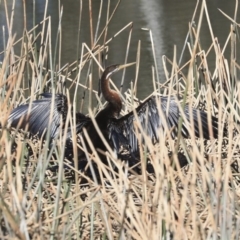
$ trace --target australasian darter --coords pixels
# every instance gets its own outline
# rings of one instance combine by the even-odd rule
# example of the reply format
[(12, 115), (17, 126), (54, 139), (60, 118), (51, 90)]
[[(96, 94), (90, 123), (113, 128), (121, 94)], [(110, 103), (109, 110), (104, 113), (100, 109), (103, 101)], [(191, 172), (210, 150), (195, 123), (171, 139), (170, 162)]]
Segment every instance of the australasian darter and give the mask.
[[(122, 106), (122, 102), (120, 96), (117, 92), (110, 88), (109, 80), (112, 75), (119, 70), (133, 64), (128, 64), (122, 65), (116, 64), (110, 66), (105, 69), (100, 80), (101, 86), (101, 91), (107, 103), (106, 107), (99, 112), (95, 118), (96, 122), (104, 137), (112, 148), (118, 153), (121, 146), (127, 145), (131, 155), (137, 154), (139, 148), (138, 139), (135, 133), (135, 122), (137, 116), (140, 123), (147, 136), (151, 138), (153, 142), (159, 142), (159, 130), (166, 127), (170, 130), (172, 137), (176, 137), (181, 112), (177, 103), (174, 97), (154, 95), (150, 97), (139, 105), (135, 110), (130, 112), (124, 116), (119, 117)], [(56, 94), (54, 99), (51, 93), (42, 93), (42, 99), (33, 101), (29, 110), (30, 104), (21, 105), (14, 109), (9, 116), (8, 122), (12, 127), (26, 129), (33, 135), (37, 135), (40, 137), (48, 131), (51, 139), (57, 138), (62, 129), (65, 125), (68, 108), (67, 98), (62, 94)], [(182, 122), (181, 133), (183, 137), (188, 138), (191, 131), (194, 131), (196, 137), (202, 137), (206, 139), (214, 138), (218, 138), (218, 119), (212, 115), (208, 120), (208, 114), (204, 111), (189, 107), (189, 105), (185, 105), (182, 111), (186, 120)], [(76, 134), (81, 134), (84, 126), (87, 131), (90, 138), (95, 148), (105, 151), (106, 147), (99, 136), (90, 118), (80, 113), (76, 113)], [(69, 158), (72, 154), (72, 133), (71, 128), (68, 124), (65, 156)], [(82, 150), (78, 149), (78, 159), (84, 158), (85, 154)], [(51, 115), (51, 108), (53, 99), (54, 101), (53, 110)], [(191, 130), (191, 118), (194, 125)], [(161, 106), (161, 114), (160, 114), (158, 106)]]

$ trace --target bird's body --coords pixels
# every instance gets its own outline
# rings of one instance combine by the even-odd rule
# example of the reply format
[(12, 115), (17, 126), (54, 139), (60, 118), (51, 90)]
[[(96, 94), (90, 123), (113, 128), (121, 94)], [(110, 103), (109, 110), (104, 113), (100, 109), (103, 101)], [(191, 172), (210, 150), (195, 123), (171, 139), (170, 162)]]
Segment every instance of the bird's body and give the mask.
[[(159, 128), (167, 128), (171, 130), (172, 137), (176, 137), (176, 132), (181, 114), (179, 107), (174, 97), (163, 97), (158, 95), (150, 97), (142, 103), (133, 111), (122, 117), (118, 118), (122, 107), (122, 103), (119, 94), (110, 88), (109, 83), (109, 78), (113, 73), (126, 66), (124, 65), (113, 65), (106, 68), (101, 79), (101, 90), (104, 97), (108, 103), (107, 106), (98, 113), (95, 118), (96, 122), (104, 137), (117, 153), (122, 145), (128, 145), (131, 154), (138, 152), (138, 139), (135, 133), (136, 115), (142, 128), (145, 132), (154, 142), (159, 141)], [(54, 99), (51, 93), (43, 93), (43, 99), (39, 100), (33, 101), (29, 111), (29, 104), (21, 105), (13, 110), (10, 115), (8, 121), (12, 127), (27, 128), (31, 134), (41, 136), (48, 130), (50, 135), (50, 139), (56, 138), (65, 126), (68, 109), (68, 105), (66, 97), (61, 94), (56, 94)], [(182, 125), (181, 132), (184, 137), (189, 137), (190, 126), (189, 122), (193, 122), (193, 129), (196, 137), (202, 136), (207, 139), (218, 137), (218, 119), (212, 116), (208, 118), (208, 114), (206, 112), (192, 108), (187, 105), (183, 108), (184, 118), (188, 121), (183, 121)], [(81, 134), (84, 126), (95, 148), (106, 150), (105, 146), (97, 132), (90, 118), (80, 113), (76, 113), (76, 134)], [(69, 124), (67, 131), (67, 140), (66, 145), (68, 150), (72, 148), (72, 132)], [(79, 150), (78, 155), (81, 159), (85, 154), (83, 151)], [(72, 154), (67, 154), (68, 157)]]

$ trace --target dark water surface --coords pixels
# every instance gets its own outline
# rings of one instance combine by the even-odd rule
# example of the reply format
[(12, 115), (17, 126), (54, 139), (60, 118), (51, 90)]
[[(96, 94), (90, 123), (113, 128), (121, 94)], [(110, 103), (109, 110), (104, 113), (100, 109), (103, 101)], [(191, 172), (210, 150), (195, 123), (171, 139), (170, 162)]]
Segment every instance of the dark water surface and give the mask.
[[(154, 64), (150, 36), (148, 31), (144, 31), (140, 28), (146, 28), (151, 29), (153, 36), (155, 47), (159, 77), (161, 81), (165, 81), (165, 76), (163, 72), (162, 57), (164, 55), (171, 59), (173, 58), (173, 50), (175, 44), (177, 49), (177, 59), (178, 63), (188, 31), (189, 26), (197, 1), (191, 0), (180, 1), (176, 0), (122, 0), (109, 26), (107, 39), (130, 22), (133, 22), (133, 29), (128, 62), (135, 61), (138, 42), (141, 41), (141, 55), (138, 90), (138, 96), (142, 98), (146, 97), (152, 90), (152, 67)], [(76, 0), (62, 0), (61, 4), (63, 7), (62, 32), (62, 65), (75, 61), (80, 54), (76, 52), (78, 43), (77, 41), (79, 18), (80, 1)], [(230, 31), (230, 26), (231, 22), (222, 15), (217, 8), (219, 8), (227, 14), (232, 17), (234, 16), (235, 4), (236, 0), (208, 0), (207, 4), (211, 23), (214, 34), (217, 38), (222, 48)], [(109, 44), (108, 60), (107, 64), (120, 63), (124, 62), (128, 38), (130, 30), (126, 30)], [(91, 42), (89, 26), (89, 1), (82, 1), (83, 7), (83, 11), (80, 40), (80, 46), (84, 42), (91, 47)], [(16, 2), (13, 28), (13, 32), (17, 32), (17, 38), (22, 37), (23, 25), (23, 1), (17, 0)], [(59, 10), (58, 1), (54, 0), (48, 0), (48, 13), (51, 17), (52, 24), (53, 44), (55, 41), (59, 19)], [(200, 33), (202, 48), (207, 50), (212, 42), (206, 20), (205, 18)], [(35, 0), (36, 10), (36, 23), (40, 22), (43, 18), (45, 6), (45, 1), (41, 0)], [(101, 1), (94, 0), (92, 3), (93, 27), (95, 31)], [(29, 30), (33, 25), (33, 1), (27, 1), (27, 25)], [(104, 0), (100, 25), (99, 32), (101, 32), (106, 23), (107, 1)], [(1, 1), (0, 8), (0, 27), (6, 25), (6, 19), (3, 0)], [(128, 81), (125, 87), (129, 87), (129, 82), (135, 78), (135, 70), (133, 68), (126, 71)], [(185, 53), (181, 60), (181, 65), (189, 59), (189, 55)], [(212, 69), (215, 65), (215, 60), (213, 56), (209, 63)], [(111, 13), (118, 1), (111, 1)], [(1, 36), (0, 41), (0, 51), (3, 51), (3, 40)], [(10, 11), (13, 2), (9, 0), (7, 2)], [(228, 49), (225, 55), (229, 60), (230, 54)], [(196, 22), (198, 19), (199, 13), (197, 15)], [(240, 19), (238, 13), (238, 23)], [(116, 77), (121, 79), (121, 75)], [(103, 43), (101, 39), (100, 44)]]

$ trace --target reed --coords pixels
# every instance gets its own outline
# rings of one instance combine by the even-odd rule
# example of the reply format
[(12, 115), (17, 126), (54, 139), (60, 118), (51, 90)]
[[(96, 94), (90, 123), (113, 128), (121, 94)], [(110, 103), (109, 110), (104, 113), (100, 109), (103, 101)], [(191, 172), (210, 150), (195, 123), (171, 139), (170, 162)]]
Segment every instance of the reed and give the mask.
[[(236, 50), (239, 42), (236, 35), (239, 25), (236, 21), (237, 5), (234, 17), (225, 15), (232, 23), (224, 48), (220, 48), (211, 26), (205, 0), (197, 4), (193, 19), (198, 19), (197, 27), (189, 23), (189, 30), (183, 50), (190, 52), (190, 59), (187, 63), (177, 62), (175, 53), (173, 59), (162, 58), (167, 81), (160, 83), (156, 74), (157, 68), (154, 45), (152, 40), (154, 63), (152, 78), (153, 87), (156, 94), (183, 96), (183, 101), (176, 100), (180, 106), (187, 104), (206, 110), (210, 114), (219, 118), (219, 137), (215, 140), (196, 139), (193, 130), (190, 135), (190, 139), (183, 139), (180, 134), (174, 141), (171, 137), (171, 129), (159, 132), (161, 141), (155, 145), (144, 133), (145, 143), (140, 146), (140, 157), (136, 164), (128, 164), (117, 159), (109, 146), (109, 151), (105, 153), (109, 164), (104, 165), (98, 155), (98, 150), (93, 147), (86, 131), (84, 133), (93, 153), (87, 155), (91, 177), (77, 168), (78, 163), (76, 153), (73, 160), (74, 164), (64, 158), (64, 140), (66, 133), (66, 128), (59, 139), (55, 141), (49, 150), (49, 139), (33, 139), (25, 131), (6, 128), (6, 122), (11, 109), (21, 103), (30, 102), (37, 98), (46, 89), (55, 93), (62, 92), (66, 93), (70, 102), (70, 95), (63, 82), (69, 82), (72, 89), (74, 112), (79, 110), (77, 91), (86, 92), (90, 98), (81, 100), (89, 102), (89, 116), (93, 118), (96, 112), (103, 104), (92, 86), (92, 66), (98, 66), (101, 73), (100, 55), (110, 50), (107, 44), (124, 31), (129, 31), (125, 57), (127, 62), (132, 30), (132, 22), (119, 31), (111, 38), (107, 39), (107, 29), (120, 2), (119, 0), (111, 14), (109, 4), (105, 27), (101, 30), (99, 22), (103, 19), (101, 2), (96, 28), (90, 21), (91, 43), (78, 44), (79, 59), (72, 63), (61, 66), (61, 26), (62, 10), (59, 3), (59, 25), (55, 48), (51, 44), (51, 19), (47, 15), (47, 1), (45, 10), (44, 19), (29, 31), (25, 30), (21, 39), (16, 39), (12, 31), (12, 21), (14, 10), (9, 14), (6, 7), (8, 34), (3, 52), (4, 59), (0, 66), (0, 106), (1, 110), (0, 153), (1, 158), (0, 165), (0, 239), (7, 239), (131, 239), (240, 239), (240, 204), (239, 171), (238, 167), (240, 159), (239, 148), (240, 137), (239, 132), (239, 100), (240, 92), (237, 73), (240, 67), (236, 60)], [(136, 78), (130, 89), (121, 94), (124, 104), (123, 115), (138, 105), (136, 94), (141, 46), (140, 40), (136, 57)], [(202, 18), (206, 16), (212, 42), (208, 49), (202, 49), (200, 41)], [(216, 65), (212, 74), (208, 69), (209, 53), (215, 56)], [(73, 127), (73, 135), (76, 121), (69, 110), (67, 120)], [(82, 69), (88, 69), (87, 77), (84, 84), (82, 80)], [(79, 23), (78, 40), (81, 27), (82, 3), (79, 12)], [(231, 57), (227, 58), (224, 51), (228, 45), (231, 49)], [(98, 106), (93, 108), (91, 102), (94, 97), (99, 102)], [(223, 123), (227, 123), (227, 135), (223, 136)], [(74, 147), (86, 149), (85, 145), (80, 146), (73, 138)], [(91, 3), (89, 5), (89, 19), (92, 19)], [(136, 132), (142, 129), (136, 120)], [(20, 56), (15, 54), (17, 48), (22, 50)], [(94, 170), (93, 163), (98, 166), (98, 174)], [(123, 72), (122, 85), (126, 76)], [(36, 32), (37, 27), (41, 29), (40, 33)], [(154, 33), (149, 31), (151, 38)]]

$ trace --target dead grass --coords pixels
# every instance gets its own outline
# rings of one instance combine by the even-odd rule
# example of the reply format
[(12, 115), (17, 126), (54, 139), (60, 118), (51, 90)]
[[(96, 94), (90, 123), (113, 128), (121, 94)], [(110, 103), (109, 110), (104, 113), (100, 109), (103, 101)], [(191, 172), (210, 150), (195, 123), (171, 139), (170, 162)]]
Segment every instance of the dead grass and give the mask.
[[(63, 158), (62, 141), (57, 141), (56, 146), (48, 151), (48, 144), (42, 144), (42, 141), (30, 139), (26, 133), (15, 131), (2, 127), (0, 138), (0, 198), (1, 224), (0, 233), (1, 239), (163, 239), (240, 239), (240, 218), (239, 211), (240, 203), (239, 170), (233, 166), (240, 161), (239, 139), (239, 86), (238, 79), (239, 66), (236, 61), (236, 49), (239, 42), (236, 35), (239, 26), (231, 16), (231, 31), (226, 38), (226, 45), (221, 49), (211, 28), (212, 23), (208, 22), (212, 44), (208, 49), (202, 49), (199, 40), (201, 36), (201, 22), (204, 15), (208, 18), (206, 1), (195, 7), (200, 9), (199, 17), (194, 15), (192, 19), (199, 18), (197, 28), (190, 26), (189, 31), (192, 41), (187, 43), (184, 50), (191, 53), (190, 61), (180, 66), (176, 63), (176, 55), (172, 61), (164, 56), (163, 61), (166, 74), (166, 82), (161, 84), (153, 77), (153, 83), (157, 93), (161, 90), (164, 95), (181, 95), (185, 103), (200, 107), (209, 113), (219, 118), (220, 134), (217, 140), (196, 139), (193, 132), (190, 139), (185, 140), (180, 136), (175, 140), (171, 140), (169, 131), (162, 132), (160, 144), (153, 145), (146, 135), (145, 146), (141, 146), (140, 159), (136, 166), (131, 167), (116, 158), (110, 153), (106, 153), (110, 163), (107, 167), (102, 163), (96, 152), (89, 156), (89, 164), (95, 162), (98, 167), (100, 178), (90, 177), (72, 167), (72, 171), (63, 167), (63, 162), (68, 162)], [(46, 17), (39, 26), (43, 30), (41, 34), (37, 34), (32, 30), (24, 33), (22, 39), (16, 40), (10, 33), (0, 70), (0, 87), (1, 126), (5, 125), (9, 113), (14, 106), (36, 98), (46, 85), (51, 92), (66, 92), (59, 83), (70, 81), (75, 89), (73, 99), (74, 104), (78, 89), (85, 89), (90, 92), (90, 104), (93, 95), (98, 99), (97, 92), (91, 89), (91, 83), (80, 84), (81, 73), (84, 68), (90, 68), (93, 63), (103, 69), (98, 61), (100, 54), (105, 51), (109, 41), (92, 40), (91, 48), (86, 44), (82, 45), (80, 60), (57, 70), (56, 63), (60, 61), (52, 55), (50, 18)], [(137, 84), (123, 94), (125, 106), (124, 114), (137, 105), (134, 94)], [(216, 65), (213, 74), (208, 71), (208, 52), (215, 53)], [(189, 164), (181, 169), (179, 165), (179, 152), (183, 152)], [(231, 46), (232, 51), (230, 60), (225, 57), (224, 50), (227, 45)], [(223, 123), (227, 123), (228, 132), (226, 137), (222, 135)], [(57, 163), (57, 171), (49, 171), (49, 164)], [(17, 46), (21, 47), (21, 56), (15, 56), (14, 51)], [(137, 56), (136, 77), (138, 72), (140, 49), (139, 44)], [(97, 36), (106, 34), (107, 26), (101, 33), (91, 34)], [(148, 165), (152, 166), (154, 174), (146, 170)], [(44, 43), (36, 52), (38, 41)], [(188, 76), (183, 75), (183, 69), (188, 69)], [(135, 173), (137, 168), (141, 170), (140, 174)], [(74, 172), (74, 177), (69, 176), (69, 172)], [(93, 115), (97, 109), (88, 113)], [(86, 183), (79, 184), (84, 178)], [(131, 22), (123, 31), (131, 26)], [(103, 107), (100, 102), (98, 108)]]

